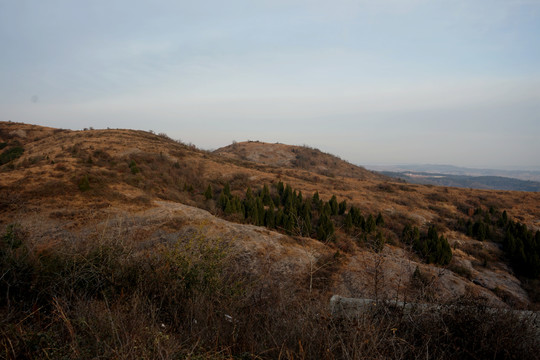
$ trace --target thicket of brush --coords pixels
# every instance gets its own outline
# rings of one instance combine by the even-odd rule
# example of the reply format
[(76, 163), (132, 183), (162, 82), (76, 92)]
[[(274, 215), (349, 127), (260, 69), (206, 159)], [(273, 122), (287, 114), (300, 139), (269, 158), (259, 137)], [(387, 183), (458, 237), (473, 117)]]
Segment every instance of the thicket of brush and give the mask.
[(536, 359), (540, 349), (539, 334), (530, 321), (507, 312), (493, 312), (476, 303), (471, 306), (442, 306), (440, 311), (404, 314), (388, 305), (351, 318), (330, 316), (328, 306), (328, 282), (322, 282), (311, 290), (304, 281), (308, 272), (288, 281), (257, 277), (246, 272), (240, 257), (233, 253), (227, 241), (210, 239), (194, 231), (172, 243), (140, 244), (107, 234), (83, 239), (44, 244), (29, 240), (22, 229), (10, 225), (0, 239), (0, 357), (9, 359), (114, 358), (141, 359), (268, 359), (272, 358), (329, 359), (481, 359)]

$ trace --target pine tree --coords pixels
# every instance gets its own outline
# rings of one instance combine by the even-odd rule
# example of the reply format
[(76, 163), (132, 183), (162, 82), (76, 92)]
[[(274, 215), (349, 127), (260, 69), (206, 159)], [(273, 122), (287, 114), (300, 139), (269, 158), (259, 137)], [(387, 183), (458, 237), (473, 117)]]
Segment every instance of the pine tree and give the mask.
[(253, 194), (250, 186), (249, 185), (246, 191), (246, 196), (244, 197), (248, 200), (251, 200), (253, 198)]
[(270, 194), (270, 192), (268, 186), (265, 184), (264, 184), (261, 195), (262, 201), (264, 205), (269, 205), (272, 201)]
[(213, 195), (213, 191), (211, 185), (209, 184), (205, 192), (204, 191), (204, 195), (206, 199), (207, 200), (208, 200), (212, 199)]
[(281, 198), (283, 194), (284, 190), (284, 185), (282, 181), (279, 181), (277, 185), (278, 194), (280, 197)]
[(376, 225), (379, 226), (384, 226), (384, 220), (381, 213), (379, 212), (377, 217), (376, 220)]
[(225, 208), (229, 199), (225, 194), (226, 193), (222, 190), (218, 199), (218, 206), (223, 210), (225, 210)]
[(276, 213), (275, 220), (275, 224), (276, 228), (283, 228), (284, 224), (283, 219), (284, 219), (284, 215), (281, 209), (278, 209)]
[(313, 194), (312, 199), (312, 205), (313, 209), (317, 210), (319, 209), (320, 199), (318, 191), (317, 191)]
[(339, 206), (335, 195), (333, 195), (331, 199), (330, 198), (329, 203), (331, 211), (331, 215), (338, 215), (339, 211)]
[(259, 196), (256, 200), (257, 215), (258, 215), (257, 223), (255, 224), (259, 225), (263, 225), (264, 223), (265, 210), (264, 206), (260, 197)]
[(293, 230), (296, 226), (293, 215), (285, 215), (285, 222), (284, 227), (286, 231), (288, 234), (292, 234)]
[(347, 207), (347, 203), (346, 200), (343, 200), (343, 201), (339, 203), (339, 215), (344, 215), (346, 211)]
[(230, 200), (228, 199), (227, 198), (224, 212), (227, 216), (228, 215), (232, 214), (234, 211), (233, 206)]
[(302, 205), (304, 201), (303, 200), (303, 196), (301, 191), (299, 191), (297, 197), (296, 201), (297, 205), (297, 207), (301, 206)]
[(335, 230), (334, 225), (329, 216), (325, 213), (323, 213), (320, 218), (317, 230), (317, 238), (322, 241), (324, 241), (331, 237), (334, 233)]
[(368, 218), (365, 223), (365, 228), (364, 230), (368, 233), (370, 233), (375, 230), (376, 226), (376, 223), (374, 218), (371, 213), (368, 217)]
[(227, 196), (229, 199), (231, 196), (230, 184), (227, 182), (224, 187), (223, 191), (226, 197)]
[(293, 200), (293, 194), (292, 189), (289, 184), (287, 184), (284, 191), (283, 190), (283, 195), (281, 199), (282, 201), (282, 205), (286, 206), (285, 205), (290, 201), (291, 203)]
[(321, 216), (324, 215), (329, 216), (327, 217), (331, 216), (331, 208), (328, 202), (326, 202), (322, 207), (320, 213), (321, 211)]
[(416, 226), (414, 227), (413, 228), (410, 224), (406, 224), (402, 232), (402, 241), (406, 244), (411, 245), (415, 243), (416, 241), (420, 239), (420, 235), (419, 230)]
[(269, 205), (271, 206), (265, 211), (264, 223), (266, 227), (270, 228), (274, 228), (275, 226), (275, 216), (274, 209), (273, 205)]

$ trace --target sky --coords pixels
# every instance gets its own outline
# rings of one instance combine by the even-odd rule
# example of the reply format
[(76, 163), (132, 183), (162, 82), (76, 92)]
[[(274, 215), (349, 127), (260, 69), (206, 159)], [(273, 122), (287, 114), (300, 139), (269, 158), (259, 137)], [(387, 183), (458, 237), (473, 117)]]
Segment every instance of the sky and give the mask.
[(482, 168), (540, 169), (540, 0), (284, 0), (174, 1), (101, 0), (85, 1), (61, 0), (0, 0), (0, 119), (69, 129), (98, 128), (130, 128), (162, 132), (205, 149), (216, 149), (236, 141), (255, 140), (313, 146), (359, 165), (419, 163), (444, 164)]

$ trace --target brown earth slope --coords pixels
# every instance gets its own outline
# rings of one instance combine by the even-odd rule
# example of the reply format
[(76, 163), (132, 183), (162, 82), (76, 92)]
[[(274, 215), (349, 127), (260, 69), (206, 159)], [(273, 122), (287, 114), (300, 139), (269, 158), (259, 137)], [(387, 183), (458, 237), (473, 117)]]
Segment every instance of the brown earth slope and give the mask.
[(331, 177), (339, 176), (355, 178), (365, 180), (388, 180), (388, 178), (376, 173), (369, 171), (362, 167), (354, 165), (335, 156), (307, 146), (296, 146), (277, 143), (267, 143), (256, 141), (248, 141), (246, 142), (240, 142), (215, 150), (214, 153), (233, 159), (250, 161), (261, 164), (269, 165), (282, 168), (303, 169), (323, 175)]
[[(421, 295), (426, 290), (415, 285), (413, 274), (417, 267), (424, 273), (432, 302), (467, 295), (482, 297), (497, 305), (526, 306), (531, 302), (520, 281), (514, 276), (497, 244), (477, 241), (453, 230), (451, 224), (471, 209), (497, 207), (535, 230), (540, 227), (540, 193), (487, 191), (415, 185), (396, 182), (311, 149), (263, 143), (241, 143), (211, 153), (174, 141), (166, 136), (131, 130), (101, 130), (71, 131), (24, 124), (1, 122), (0, 127), (0, 143), (6, 144), (3, 151), (19, 145), (25, 150), (21, 156), (0, 166), (0, 226), (19, 223), (34, 241), (42, 246), (62, 238), (78, 238), (97, 234), (109, 228), (131, 239), (153, 243), (172, 239), (194, 227), (213, 237), (226, 237), (234, 240), (237, 256), (251, 272), (298, 282), (299, 286), (307, 286), (321, 263), (332, 270), (317, 278), (320, 283), (317, 288), (329, 295), (336, 293), (344, 296), (365, 297), (383, 296), (402, 298)], [(388, 244), (377, 254), (338, 229), (334, 240), (326, 243), (311, 239), (288, 235), (241, 223), (242, 219), (224, 215), (215, 202), (224, 185), (229, 183), (233, 194), (243, 197), (248, 186), (257, 189), (264, 184), (275, 185), (281, 180), (309, 197), (316, 191), (327, 201), (332, 195), (358, 207), (365, 214), (382, 214), (387, 225), (383, 231)], [(449, 267), (440, 267), (426, 264), (399, 240), (403, 226), (409, 222), (425, 230), (429, 224), (437, 224), (450, 241), (454, 257)], [(209, 184), (214, 189), (213, 200), (206, 200), (203, 193)]]

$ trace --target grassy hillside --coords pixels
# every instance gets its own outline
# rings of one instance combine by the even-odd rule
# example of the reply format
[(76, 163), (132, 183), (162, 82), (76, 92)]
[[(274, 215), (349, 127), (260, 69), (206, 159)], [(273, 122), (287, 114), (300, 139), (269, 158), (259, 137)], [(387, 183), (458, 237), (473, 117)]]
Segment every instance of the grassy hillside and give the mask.
[[(210, 154), (161, 134), (119, 129), (74, 131), (0, 122), (0, 156), (5, 160), (0, 167), (0, 212), (2, 273), (0, 310), (2, 314), (0, 350), (5, 358), (330, 358), (455, 358), (535, 358), (539, 341), (528, 321), (519, 321), (504, 308), (537, 308), (540, 294), (534, 256), (538, 253), (539, 193), (473, 190), (399, 183), (310, 148), (252, 142), (235, 144)], [(449, 304), (436, 313), (417, 312), (406, 319), (386, 305), (355, 318), (336, 318), (329, 314), (328, 302), (332, 295)], [(484, 308), (484, 304), (504, 309), (495, 313)], [(467, 311), (456, 312), (454, 304), (465, 304)], [(528, 267), (515, 266), (525, 260)]]
[(301, 169), (330, 177), (347, 177), (365, 180), (389, 180), (383, 176), (352, 164), (328, 153), (324, 153), (317, 149), (307, 146), (294, 146), (276, 143), (274, 144), (257, 141), (249, 141), (245, 142), (239, 142), (216, 150), (215, 153), (228, 158), (249, 161), (281, 168)]

